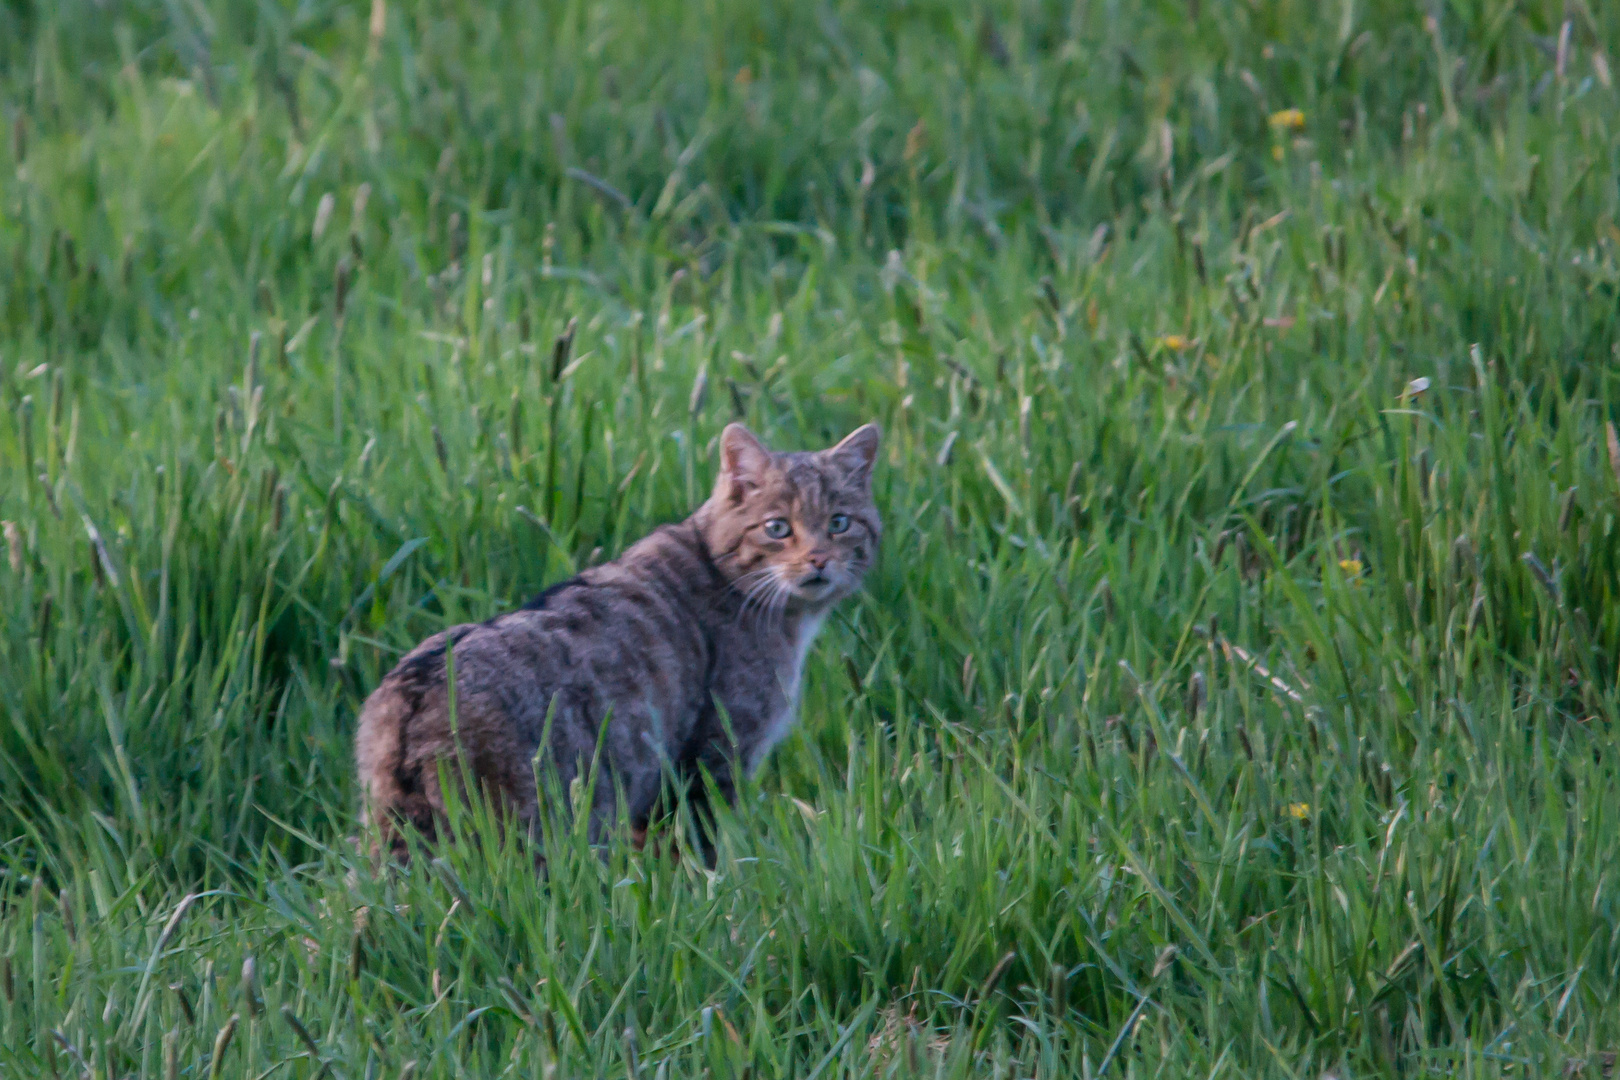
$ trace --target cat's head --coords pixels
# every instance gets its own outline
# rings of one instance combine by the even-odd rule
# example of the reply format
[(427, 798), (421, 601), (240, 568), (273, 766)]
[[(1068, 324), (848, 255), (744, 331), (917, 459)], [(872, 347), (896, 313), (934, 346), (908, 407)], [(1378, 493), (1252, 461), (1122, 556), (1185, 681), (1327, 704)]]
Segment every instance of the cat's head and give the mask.
[(744, 426), (731, 423), (720, 438), (720, 468), (713, 494), (695, 518), (719, 567), (745, 599), (745, 607), (768, 613), (822, 608), (855, 592), (877, 553), (882, 527), (871, 495), (871, 476), (881, 435), (876, 424), (864, 424), (830, 449), (814, 452), (771, 452)]

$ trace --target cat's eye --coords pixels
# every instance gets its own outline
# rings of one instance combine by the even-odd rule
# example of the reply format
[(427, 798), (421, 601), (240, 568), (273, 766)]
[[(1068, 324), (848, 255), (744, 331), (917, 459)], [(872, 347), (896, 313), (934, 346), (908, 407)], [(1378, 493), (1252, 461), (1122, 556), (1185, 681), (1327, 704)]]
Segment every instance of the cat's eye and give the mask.
[(771, 518), (764, 523), (763, 530), (766, 536), (774, 540), (781, 540), (791, 535), (792, 530), (788, 521), (783, 518)]
[(831, 516), (828, 526), (828, 532), (834, 535), (845, 533), (849, 528), (850, 524), (850, 520), (847, 514), (838, 513)]

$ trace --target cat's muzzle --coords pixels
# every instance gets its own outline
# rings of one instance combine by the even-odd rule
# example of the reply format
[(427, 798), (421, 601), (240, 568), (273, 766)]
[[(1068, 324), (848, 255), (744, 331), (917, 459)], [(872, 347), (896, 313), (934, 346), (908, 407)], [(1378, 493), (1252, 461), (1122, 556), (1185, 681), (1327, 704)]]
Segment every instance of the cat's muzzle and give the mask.
[(817, 570), (802, 576), (794, 585), (794, 590), (800, 597), (810, 600), (824, 599), (836, 590), (837, 585), (832, 576), (823, 571)]

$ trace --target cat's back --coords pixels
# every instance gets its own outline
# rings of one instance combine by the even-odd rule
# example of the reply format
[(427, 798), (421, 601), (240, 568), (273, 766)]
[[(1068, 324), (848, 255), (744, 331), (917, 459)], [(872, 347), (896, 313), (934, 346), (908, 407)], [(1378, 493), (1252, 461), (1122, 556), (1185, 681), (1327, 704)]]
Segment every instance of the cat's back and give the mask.
[[(435, 784), (422, 774), (454, 749), (466, 755), (475, 772), (511, 790), (515, 799), (532, 786), (531, 760), (550, 716), (553, 746), (594, 739), (597, 727), (610, 714), (630, 724), (654, 702), (686, 714), (701, 708), (714, 644), (706, 628), (716, 572), (700, 539), (687, 526), (660, 527), (615, 560), (553, 586), (521, 608), (479, 624), (461, 624), (431, 636), (402, 658), (362, 706), (355, 753), (369, 813), (387, 811), (423, 826), (439, 808)], [(447, 673), (456, 678), (453, 706)]]

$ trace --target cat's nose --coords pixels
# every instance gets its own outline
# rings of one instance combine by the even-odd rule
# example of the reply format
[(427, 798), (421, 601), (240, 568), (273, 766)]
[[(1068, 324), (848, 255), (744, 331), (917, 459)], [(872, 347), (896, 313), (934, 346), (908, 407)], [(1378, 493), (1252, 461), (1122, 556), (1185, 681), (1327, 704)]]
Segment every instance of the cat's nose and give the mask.
[(831, 558), (830, 553), (816, 552), (812, 552), (808, 557), (808, 561), (815, 570), (820, 571), (824, 570)]

